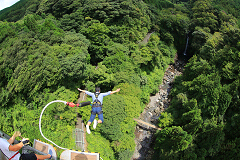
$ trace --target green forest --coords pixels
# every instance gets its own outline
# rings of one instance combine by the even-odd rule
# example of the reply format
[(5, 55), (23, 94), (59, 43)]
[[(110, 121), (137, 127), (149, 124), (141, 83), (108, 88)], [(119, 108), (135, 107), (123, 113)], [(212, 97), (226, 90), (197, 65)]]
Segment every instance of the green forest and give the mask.
[[(23, 136), (31, 140), (38, 139), (46, 142), (39, 132), (39, 117), (44, 106), (54, 100), (60, 100), (77, 103), (79, 93), (78, 88), (94, 92), (95, 86), (101, 86), (101, 93), (121, 88), (120, 92), (104, 98), (103, 110), (104, 114), (104, 123), (99, 125), (91, 134), (85, 134), (88, 145), (87, 150), (91, 152), (99, 152), (103, 160), (130, 160), (135, 150), (134, 133), (137, 122), (132, 119), (138, 117), (149, 102), (150, 96), (157, 93), (167, 67), (174, 62), (174, 55), (183, 56), (187, 38), (189, 35), (189, 44), (187, 52), (188, 58), (182, 75), (175, 78), (170, 95), (171, 105), (161, 114), (158, 125), (162, 130), (156, 132), (153, 159), (172, 160), (195, 160), (222, 159), (233, 160), (240, 159), (240, 127), (237, 126), (240, 121), (240, 10), (240, 0), (235, 0), (21, 0), (12, 6), (0, 11), (0, 129), (11, 136), (16, 130), (20, 130)], [(86, 125), (91, 113), (91, 105), (75, 109), (61, 103), (54, 103), (47, 108), (42, 118), (42, 133), (61, 147), (72, 149), (77, 149), (72, 134), (77, 120), (76, 115), (80, 114)], [(148, 42), (142, 41), (148, 33), (152, 33)], [(62, 151), (56, 148), (59, 157)], [(86, 101), (91, 101), (90, 96)]]

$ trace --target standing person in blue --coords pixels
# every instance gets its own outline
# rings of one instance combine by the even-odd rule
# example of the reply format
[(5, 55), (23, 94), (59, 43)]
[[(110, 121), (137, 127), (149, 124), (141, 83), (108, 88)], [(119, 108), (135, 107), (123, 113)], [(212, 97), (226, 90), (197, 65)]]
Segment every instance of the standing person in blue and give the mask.
[[(96, 87), (95, 89), (95, 93), (94, 93), (78, 88), (78, 90), (83, 92), (92, 97), (92, 109), (90, 118), (86, 126), (87, 130), (88, 135), (89, 134), (91, 133), (89, 127), (94, 120), (93, 128), (95, 129), (98, 123), (103, 123), (104, 119), (103, 121), (103, 110), (102, 112), (103, 97), (104, 97), (109, 95), (120, 91), (120, 88), (119, 88), (115, 91), (109, 91), (104, 93), (100, 93), (100, 87)], [(96, 118), (95, 120), (96, 114), (98, 114), (98, 119), (99, 119), (97, 122)]]

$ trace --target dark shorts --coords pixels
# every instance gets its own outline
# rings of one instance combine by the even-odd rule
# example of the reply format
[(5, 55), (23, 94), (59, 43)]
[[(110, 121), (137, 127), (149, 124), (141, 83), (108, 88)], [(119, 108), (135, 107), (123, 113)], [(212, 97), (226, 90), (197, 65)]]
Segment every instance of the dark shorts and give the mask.
[(20, 160), (37, 160), (37, 158), (35, 154), (33, 153), (29, 153), (31, 154), (21, 154)]

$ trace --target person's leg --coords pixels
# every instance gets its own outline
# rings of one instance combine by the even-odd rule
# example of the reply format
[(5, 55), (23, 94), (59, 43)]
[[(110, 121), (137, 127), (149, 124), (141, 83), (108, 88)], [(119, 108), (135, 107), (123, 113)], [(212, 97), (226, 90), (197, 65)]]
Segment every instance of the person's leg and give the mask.
[(48, 159), (52, 156), (50, 154), (46, 155), (41, 155), (35, 154), (38, 160), (41, 160)]
[(87, 133), (90, 134), (91, 132), (89, 128), (89, 127), (91, 123), (92, 122), (88, 122), (86, 126)]
[(88, 121), (87, 124), (89, 126), (90, 126), (92, 122)]
[(91, 115), (89, 120), (88, 121), (87, 125), (90, 126), (93, 121), (94, 120), (96, 116), (96, 111), (95, 113), (94, 108), (91, 112)]
[(42, 160), (51, 158), (51, 155), (50, 154), (46, 155), (40, 155), (32, 153), (30, 154), (22, 154), (21, 157), (22, 160)]
[(98, 123), (102, 123), (103, 121), (103, 116), (102, 107), (96, 107), (96, 111), (98, 115), (98, 120), (99, 118), (98, 122), (95, 118), (94, 121), (93, 128), (95, 129)]
[(93, 127), (95, 129), (98, 123), (99, 122), (95, 119), (94, 118)]
[(101, 106), (98, 112), (98, 119), (99, 117), (98, 123), (103, 123), (104, 119), (103, 121), (103, 113), (102, 108)]
[(97, 107), (93, 107), (92, 109), (90, 118), (86, 126), (87, 132), (89, 135), (91, 132), (90, 130), (89, 127), (94, 120), (96, 116), (95, 109)]
[(98, 115), (99, 121), (98, 119), (98, 123), (103, 123), (104, 119), (103, 121), (103, 113), (102, 113)]
[(48, 155), (41, 155), (35, 154), (35, 155), (37, 158), (37, 160), (52, 159), (52, 155), (53, 153), (51, 149), (49, 149), (49, 151)]

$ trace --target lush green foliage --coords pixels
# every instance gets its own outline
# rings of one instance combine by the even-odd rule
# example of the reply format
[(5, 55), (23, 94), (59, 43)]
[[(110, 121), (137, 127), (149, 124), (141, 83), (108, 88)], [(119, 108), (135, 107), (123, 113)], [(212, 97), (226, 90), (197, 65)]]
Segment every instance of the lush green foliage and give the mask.
[[(2, 91), (0, 97), (1, 114), (0, 119), (0, 129), (10, 134), (19, 129), (25, 137), (29, 137), (32, 142), (33, 138), (44, 140), (41, 136), (38, 129), (38, 121), (41, 111), (46, 104), (57, 99), (76, 103), (78, 93), (76, 89), (78, 87), (93, 91), (95, 86), (100, 86), (103, 92), (121, 87), (120, 93), (106, 97), (104, 101), (104, 123), (99, 125), (97, 129), (93, 131), (91, 135), (87, 135), (88, 146), (87, 150), (94, 152), (100, 152), (103, 159), (130, 159), (135, 149), (134, 134), (136, 123), (133, 119), (138, 117), (149, 100), (149, 95), (157, 92), (167, 65), (172, 62), (176, 51), (172, 41), (161, 40), (160, 32), (154, 32), (150, 29), (159, 28), (157, 23), (153, 22), (155, 17), (160, 15), (151, 12), (146, 2), (133, 0), (129, 1), (123, 0), (118, 1), (106, 0), (62, 0), (42, 1), (34, 0), (28, 1), (22, 0), (15, 5), (0, 12), (0, 57), (0, 87)], [(63, 105), (54, 103), (47, 108), (42, 119), (42, 128), (44, 135), (62, 147), (75, 148), (71, 131), (75, 128), (76, 116), (76, 110)], [(91, 106), (76, 109), (81, 115), (86, 124), (90, 115)], [(172, 3), (167, 1), (158, 3), (162, 7), (173, 7)], [(143, 40), (149, 31), (153, 34), (147, 43)], [(174, 23), (179, 23), (180, 19), (176, 19)], [(168, 32), (169, 37), (174, 37), (178, 35), (173, 36)]]
[[(190, 49), (189, 54), (193, 55), (190, 59), (185, 67), (184, 74), (175, 79), (174, 86), (171, 92), (171, 105), (159, 119), (159, 126), (165, 128), (157, 134), (155, 158), (168, 159), (238, 159), (239, 148), (238, 145), (239, 136), (237, 126), (238, 122), (239, 106), (239, 64), (240, 64), (239, 57), (239, 28), (236, 10), (239, 10), (239, 2), (228, 1), (225, 9), (223, 1), (199, 0), (195, 1), (189, 1), (188, 5), (191, 9), (190, 16), (191, 25), (189, 27), (190, 33)], [(231, 9), (228, 7), (234, 4), (236, 5)], [(177, 133), (179, 138), (175, 139)]]
[[(134, 130), (136, 123), (132, 119), (138, 117), (149, 100), (149, 95), (157, 92), (166, 68), (172, 62), (177, 51), (181, 55), (185, 48), (186, 34), (190, 38), (188, 50), (188, 55), (192, 57), (185, 67), (184, 74), (176, 78), (171, 93), (171, 105), (162, 115), (159, 119), (159, 126), (164, 129), (156, 133), (155, 159), (226, 159), (226, 157), (233, 159), (239, 159), (239, 117), (240, 56), (239, 1), (235, 0), (220, 1), (210, 0), (143, 0), (60, 0), (53, 0), (49, 1), (41, 0), (22, 0), (15, 5), (0, 12), (0, 91), (0, 129), (10, 134), (20, 129), (23, 135), (33, 140), (35, 138), (43, 140), (38, 130), (38, 119), (42, 109), (47, 103), (57, 99), (76, 102), (78, 97), (77, 86), (93, 92), (94, 86), (101, 86), (102, 92), (122, 88), (119, 93), (104, 98), (104, 123), (99, 125), (87, 138), (89, 151), (100, 152), (103, 159), (130, 159), (135, 149), (134, 136)], [(50, 105), (44, 113), (42, 124), (44, 135), (63, 147), (75, 148), (73, 138), (71, 133), (75, 126), (76, 116), (76, 110), (59, 103)], [(91, 106), (76, 109), (82, 116), (85, 123), (89, 120)], [(142, 40), (150, 32), (151, 36), (148, 42)]]

